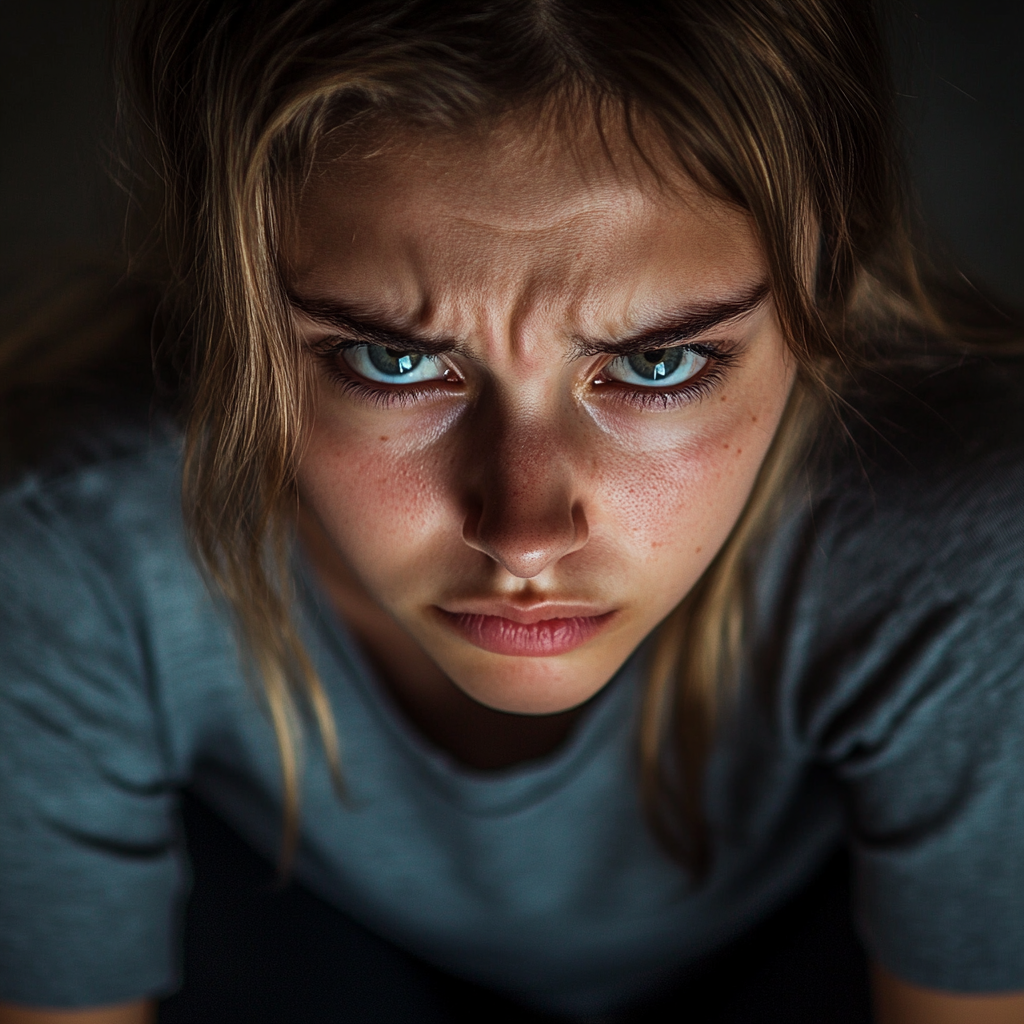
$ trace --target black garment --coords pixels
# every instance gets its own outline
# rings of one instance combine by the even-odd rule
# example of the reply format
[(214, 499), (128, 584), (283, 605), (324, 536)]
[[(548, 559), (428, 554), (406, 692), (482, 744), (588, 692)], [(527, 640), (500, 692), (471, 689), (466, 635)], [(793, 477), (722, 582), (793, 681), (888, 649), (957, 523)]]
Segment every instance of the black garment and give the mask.
[[(496, 994), (449, 976), (371, 933), (297, 883), (279, 884), (275, 868), (256, 854), (196, 798), (185, 797), (184, 818), (195, 880), (186, 917), (184, 987), (160, 1006), (159, 1024), (287, 1024), (405, 1024), (542, 1024), (555, 1020), (521, 1008)], [(693, 981), (656, 1005), (634, 1009), (615, 1020), (643, 1024), (685, 1020), (689, 1024), (867, 1024), (871, 1020), (866, 958), (851, 925), (848, 865), (845, 856), (837, 854), (793, 901), (742, 939), (712, 958)]]

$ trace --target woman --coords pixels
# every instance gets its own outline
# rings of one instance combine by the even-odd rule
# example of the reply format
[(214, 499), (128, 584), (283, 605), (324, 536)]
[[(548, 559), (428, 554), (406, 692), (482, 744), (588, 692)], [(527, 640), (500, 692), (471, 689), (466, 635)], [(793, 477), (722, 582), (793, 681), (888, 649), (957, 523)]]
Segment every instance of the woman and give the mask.
[(906, 230), (883, 52), (867, 5), (834, 2), (492, 3), (140, 0), (121, 11), (123, 94), (144, 229), (137, 279), (155, 281), (160, 304), (110, 335), (110, 351), (127, 352), (156, 325), (162, 418), (122, 416), (83, 432), (89, 451), (41, 462), (9, 488), (3, 504), (3, 760), (0, 1021), (142, 1021), (176, 981), (176, 924), (185, 886), (175, 795), (187, 784), (260, 851), (355, 920), (446, 973), (563, 1019), (631, 1019), (702, 960), (785, 902), (843, 840), (854, 859), (856, 916), (875, 969), (878, 1019), (1003, 1021), (1024, 1015), (1022, 769), (1021, 394), (1012, 365), (991, 356), (1017, 333), (976, 298), (930, 284)]

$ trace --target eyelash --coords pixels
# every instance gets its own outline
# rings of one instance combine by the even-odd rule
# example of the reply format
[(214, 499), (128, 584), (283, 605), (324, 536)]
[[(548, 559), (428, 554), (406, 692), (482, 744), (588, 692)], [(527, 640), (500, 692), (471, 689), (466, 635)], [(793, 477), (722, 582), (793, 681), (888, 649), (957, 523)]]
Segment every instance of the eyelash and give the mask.
[(598, 385), (602, 388), (612, 388), (619, 392), (623, 400), (635, 406), (646, 409), (651, 408), (667, 409), (702, 400), (714, 392), (726, 377), (728, 369), (736, 360), (738, 354), (733, 346), (725, 344), (717, 345), (703, 344), (677, 346), (692, 351), (709, 361), (696, 377), (673, 387), (662, 388), (633, 386), (617, 381), (603, 381)]
[[(682, 346), (708, 359), (708, 364), (695, 379), (673, 387), (659, 388), (645, 388), (616, 381), (602, 381), (596, 386), (618, 392), (622, 400), (637, 407), (666, 409), (702, 400), (714, 392), (725, 378), (729, 367), (738, 357), (732, 345), (714, 345), (706, 344)], [(346, 351), (367, 343), (347, 340), (321, 343), (313, 347), (314, 354), (323, 365), (329, 377), (342, 391), (379, 408), (389, 408), (408, 405), (437, 394), (437, 382), (428, 388), (406, 385), (390, 387), (367, 382), (357, 377), (351, 369), (343, 369), (344, 364), (339, 357)]]
[(347, 339), (338, 341), (327, 339), (314, 345), (312, 349), (314, 355), (323, 366), (327, 375), (344, 393), (381, 408), (409, 405), (425, 397), (436, 395), (436, 381), (433, 387), (410, 385), (391, 387), (369, 382), (362, 379), (340, 359), (343, 353), (367, 343)]

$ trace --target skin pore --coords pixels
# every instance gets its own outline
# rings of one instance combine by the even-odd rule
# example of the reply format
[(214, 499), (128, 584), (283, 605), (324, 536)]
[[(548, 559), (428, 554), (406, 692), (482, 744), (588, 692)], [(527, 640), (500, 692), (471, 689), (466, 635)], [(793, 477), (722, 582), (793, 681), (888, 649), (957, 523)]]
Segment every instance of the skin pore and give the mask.
[[(562, 743), (580, 711), (700, 576), (738, 518), (781, 415), (795, 372), (763, 285), (767, 271), (748, 218), (679, 179), (663, 190), (621, 148), (612, 162), (597, 144), (570, 147), (511, 128), (484, 138), (416, 139), (373, 156), (328, 160), (315, 171), (299, 205), (297, 227), (285, 254), (298, 331), (317, 366), (317, 410), (299, 471), (301, 541), (323, 588), (405, 714), (435, 744), (466, 765), (489, 770), (546, 754)], [(877, 1019), (884, 1024), (998, 1024), (1024, 1020), (1024, 995), (958, 995), (917, 988), (879, 969), (875, 973)], [(0, 1005), (0, 1024), (144, 1024), (156, 1018), (152, 1001), (86, 1010), (45, 1010)]]

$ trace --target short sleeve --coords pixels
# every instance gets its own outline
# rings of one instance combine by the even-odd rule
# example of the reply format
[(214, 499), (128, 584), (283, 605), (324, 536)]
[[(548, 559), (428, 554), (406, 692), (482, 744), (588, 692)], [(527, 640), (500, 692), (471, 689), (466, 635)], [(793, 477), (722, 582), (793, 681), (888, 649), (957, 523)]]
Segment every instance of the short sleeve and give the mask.
[(1024, 682), (1018, 678), (1012, 690), (993, 680), (974, 679), (961, 690), (916, 707), (901, 727), (899, 741), (888, 751), (852, 758), (841, 770), (850, 790), (858, 925), (876, 959), (897, 976), (923, 986), (963, 992), (991, 992), (1024, 989), (1024, 710), (1021, 694)]
[(175, 985), (177, 923), (184, 886), (183, 858), (179, 851), (174, 803), (147, 666), (145, 636), (115, 578), (74, 539), (74, 532), (29, 484), (0, 507), (0, 1000), (39, 1006), (69, 1007), (110, 1004), (160, 993)]
[(909, 457), (890, 475), (877, 473), (867, 498), (847, 501), (827, 528), (819, 551), (822, 585), (813, 592), (815, 631), (806, 641), (815, 654), (805, 666), (799, 714), (818, 755), (837, 776), (845, 796), (855, 872), (855, 912), (869, 953), (896, 976), (922, 986), (966, 993), (1024, 989), (1024, 474), (1013, 452), (1000, 460), (977, 458), (919, 473)]

